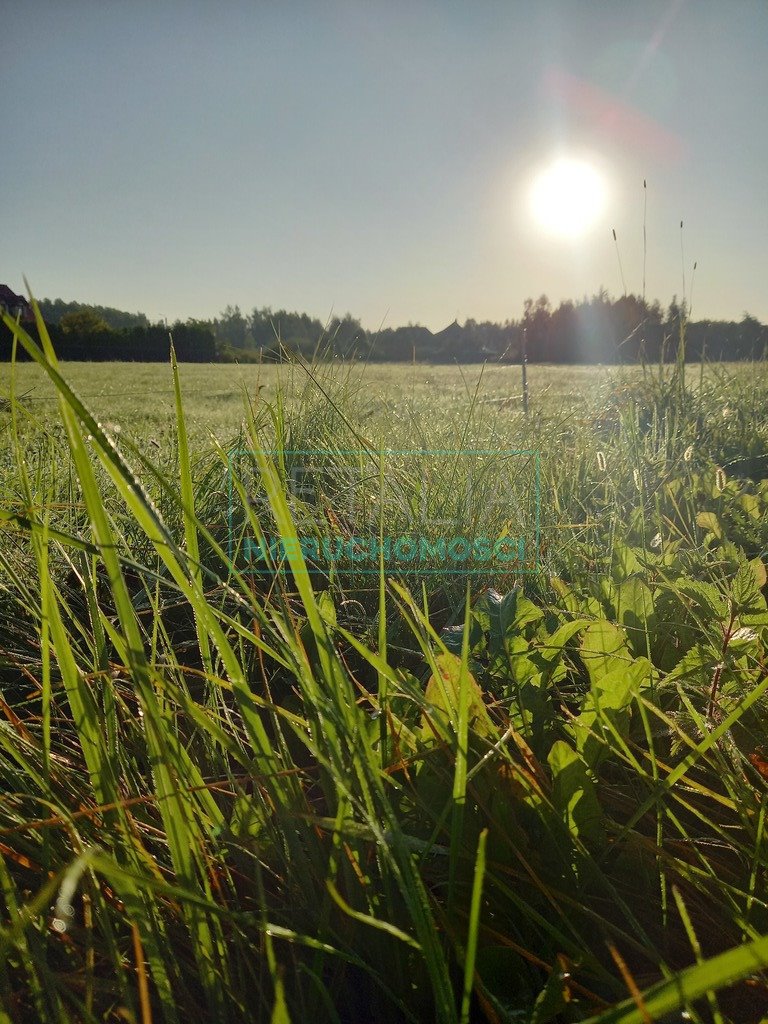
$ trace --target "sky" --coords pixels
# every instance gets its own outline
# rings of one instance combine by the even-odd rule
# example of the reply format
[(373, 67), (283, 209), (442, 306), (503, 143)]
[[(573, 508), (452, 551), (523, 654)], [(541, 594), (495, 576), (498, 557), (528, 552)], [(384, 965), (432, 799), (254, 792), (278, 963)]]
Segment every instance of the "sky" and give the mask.
[[(519, 319), (525, 298), (546, 294), (554, 304), (598, 292), (644, 294), (667, 305), (674, 294), (689, 301), (693, 319), (768, 319), (768, 8), (767, 0), (506, 0), (281, 0), (27, 0), (0, 2), (0, 92), (5, 130), (0, 155), (0, 281), (21, 292), (25, 274), (35, 295), (143, 311), (152, 319), (211, 318), (229, 305), (305, 311), (323, 320), (349, 312), (370, 329), (416, 322), (437, 331), (453, 321)], [(530, 192), (554, 162), (566, 160), (566, 194), (544, 194), (546, 222), (535, 215)], [(568, 169), (578, 166), (596, 181), (590, 198), (568, 185)], [(560, 218), (594, 200), (587, 223), (566, 234)]]

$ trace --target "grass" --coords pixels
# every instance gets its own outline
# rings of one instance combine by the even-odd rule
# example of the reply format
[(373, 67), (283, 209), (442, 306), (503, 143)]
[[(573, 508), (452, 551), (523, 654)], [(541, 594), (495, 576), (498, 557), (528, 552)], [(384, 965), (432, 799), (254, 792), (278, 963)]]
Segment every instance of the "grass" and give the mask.
[[(764, 367), (531, 368), (531, 417), (506, 400), (520, 389), (514, 368), (247, 367), (120, 367), (136, 388), (99, 367), (58, 364), (41, 327), (39, 340), (13, 327), (35, 364), (15, 364), (0, 419), (0, 713), (0, 904), (0, 994), (5, 1020), (86, 1021), (615, 1021), (680, 1020), (758, 1022), (768, 1013), (768, 905), (765, 896), (768, 789), (765, 558), (768, 547), (768, 376)], [(425, 574), (345, 574), (291, 546), (279, 572), (237, 573), (228, 558), (227, 533), (299, 539), (313, 513), (332, 534), (379, 534), (423, 505), (434, 518), (466, 483), (467, 459), (417, 456), (381, 470), (380, 449), (536, 449), (542, 498), (537, 573)], [(327, 493), (312, 511), (292, 493), (290, 451), (323, 450)], [(340, 484), (352, 450), (370, 485), (363, 503), (350, 505)], [(498, 536), (510, 517), (486, 499), (463, 526)], [(236, 447), (260, 453), (231, 469)]]
[[(363, 422), (391, 426), (393, 419), (402, 435), (407, 436), (411, 417), (462, 422), (467, 409), (467, 391), (475, 389), (482, 367), (424, 366), (405, 364), (373, 364), (340, 368), (338, 364), (327, 371), (329, 377), (349, 380), (347, 392), (358, 390), (358, 411)], [(138, 438), (153, 438), (164, 446), (176, 439), (175, 389), (169, 372), (155, 363), (124, 363), (101, 366), (97, 363), (65, 363), (65, 377), (101, 422), (114, 425)], [(264, 364), (260, 365), (180, 364), (179, 373), (186, 404), (187, 430), (193, 444), (205, 445), (211, 432), (221, 438), (235, 437), (243, 419), (243, 390), (254, 398), (261, 387), (261, 399), (274, 403), (279, 390), (284, 400), (309, 397), (306, 374), (291, 365)], [(546, 413), (565, 403), (572, 414), (598, 406), (595, 385), (607, 385), (614, 373), (606, 367), (556, 367), (531, 365), (528, 370), (537, 410)], [(506, 400), (513, 399), (503, 410), (507, 419), (518, 420), (522, 402), (513, 400), (521, 394), (520, 369), (514, 366), (487, 366), (483, 371), (480, 405), (489, 416)], [(56, 390), (38, 365), (28, 362), (16, 366), (17, 394), (32, 414), (45, 423), (55, 418)], [(746, 376), (748, 369), (735, 363), (730, 369), (739, 376)], [(636, 377), (639, 371), (628, 367), (625, 372), (629, 378)], [(7, 397), (7, 383), (1, 383), (0, 398)], [(427, 408), (440, 416), (424, 416)]]

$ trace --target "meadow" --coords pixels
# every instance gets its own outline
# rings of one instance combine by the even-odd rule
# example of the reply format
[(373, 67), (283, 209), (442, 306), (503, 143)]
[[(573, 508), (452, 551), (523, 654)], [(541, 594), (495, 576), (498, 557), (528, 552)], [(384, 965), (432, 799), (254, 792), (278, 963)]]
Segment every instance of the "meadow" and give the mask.
[[(46, 339), (15, 330), (36, 363), (11, 366), (0, 387), (0, 1021), (70, 1021), (587, 1022), (707, 1021), (755, 1024), (768, 1016), (766, 559), (768, 555), (768, 373), (765, 364), (529, 368), (530, 411), (523, 415), (519, 367), (326, 364), (254, 366), (58, 363)], [(378, 534), (424, 507), (436, 522), (467, 482), (466, 452), (536, 451), (536, 502), (522, 461), (508, 475), (521, 483), (519, 516), (535, 545), (533, 569), (512, 564), (459, 571), (348, 573), (290, 543), (283, 563), (244, 568), (232, 555), (246, 536), (298, 540), (308, 522), (341, 539)], [(322, 451), (325, 490), (310, 509), (292, 490), (290, 452)], [(499, 537), (510, 529), (510, 511), (483, 497), (478, 493), (465, 527)], [(368, 485), (353, 503), (341, 486), (351, 451)], [(382, 469), (381, 449), (409, 451), (408, 459)], [(232, 463), (232, 450), (249, 452), (247, 468)], [(389, 484), (396, 504), (379, 501)]]
[[(360, 417), (380, 419), (385, 432), (392, 426), (391, 418), (421, 421), (429, 431), (438, 430), (445, 421), (462, 426), (474, 393), (480, 381), (479, 403), (493, 406), (508, 401), (506, 421), (513, 426), (522, 412), (520, 366), (514, 365), (427, 366), (418, 364), (371, 364), (365, 365), (347, 364), (319, 370), (322, 378), (333, 379), (336, 392), (344, 384), (346, 401), (355, 392)], [(223, 443), (237, 435), (244, 417), (243, 396), (274, 402), (278, 391), (287, 399), (308, 398), (312, 390), (308, 375), (294, 364), (187, 364), (179, 364), (179, 376), (184, 395), (187, 431), (193, 445), (204, 443), (211, 432)], [(116, 423), (137, 439), (155, 437), (175, 445), (176, 415), (173, 377), (170, 367), (152, 363), (63, 363), (68, 382), (103, 423)], [(527, 369), (536, 412), (548, 415), (565, 406), (571, 415), (585, 408), (599, 409), (600, 389), (617, 375), (612, 367), (531, 366)], [(39, 365), (21, 362), (15, 369), (17, 395), (42, 424), (56, 419), (56, 389)], [(4, 367), (0, 385), (0, 397), (8, 395), (8, 367)], [(751, 367), (733, 364), (728, 368), (745, 379), (751, 372)], [(639, 370), (629, 367), (623, 373), (631, 380)], [(405, 429), (397, 441), (409, 439)]]

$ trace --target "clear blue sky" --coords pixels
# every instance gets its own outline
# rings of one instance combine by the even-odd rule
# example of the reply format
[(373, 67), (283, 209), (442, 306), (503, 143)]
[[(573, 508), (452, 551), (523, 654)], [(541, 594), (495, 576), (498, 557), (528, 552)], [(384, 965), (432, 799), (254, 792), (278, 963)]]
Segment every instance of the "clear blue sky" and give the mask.
[[(168, 0), (27, 0), (1, 5), (0, 68), (4, 137), (0, 158), (0, 281), (20, 290), (26, 273), (36, 294), (144, 311), (153, 318), (210, 317), (231, 304), (304, 310), (322, 318), (351, 311), (368, 327), (418, 322), (437, 330), (453, 320), (519, 317), (525, 297), (579, 298), (604, 286), (615, 295), (623, 291), (611, 229), (615, 227), (628, 291), (643, 291), (643, 178), (647, 179), (647, 296), (664, 302), (683, 292), (680, 219), (688, 294), (694, 260), (693, 317), (740, 318), (745, 310), (768, 322), (768, 10), (767, 0), (623, 0), (423, 2), (419, 0), (287, 0), (271, 2)], [(554, 238), (532, 222), (527, 196), (536, 171), (560, 154), (587, 158), (600, 168), (609, 186), (606, 208), (594, 226), (578, 239)]]

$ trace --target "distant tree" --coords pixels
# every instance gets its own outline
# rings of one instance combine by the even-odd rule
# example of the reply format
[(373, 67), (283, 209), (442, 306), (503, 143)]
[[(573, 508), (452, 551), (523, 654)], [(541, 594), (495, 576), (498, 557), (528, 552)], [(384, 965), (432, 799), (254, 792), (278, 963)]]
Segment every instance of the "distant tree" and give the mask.
[[(170, 332), (177, 358), (181, 361), (200, 362), (214, 362), (217, 357), (217, 347), (212, 326), (209, 322), (191, 318), (184, 322), (177, 321), (173, 325)], [(163, 334), (167, 336), (165, 330)]]
[(109, 324), (92, 309), (87, 308), (82, 309), (64, 314), (58, 322), (63, 334), (84, 335), (102, 334), (111, 331)]
[(686, 344), (686, 334), (685, 330), (687, 317), (687, 309), (685, 301), (679, 302), (675, 293), (668, 307), (664, 324), (665, 344), (669, 358), (675, 358), (681, 344)]
[(549, 362), (553, 360), (552, 343), (552, 330), (551, 306), (547, 296), (543, 294), (535, 301), (531, 298), (525, 299), (524, 306), (523, 327), (527, 333), (527, 352), (532, 361), (541, 362)]
[(245, 348), (254, 343), (249, 322), (243, 315), (239, 306), (228, 305), (214, 322), (214, 330), (216, 341), (220, 344), (228, 344), (236, 348)]
[(578, 335), (576, 309), (572, 301), (563, 301), (553, 313), (551, 319), (552, 346), (555, 362), (570, 363), (578, 360)]
[(411, 361), (414, 357), (418, 359), (435, 358), (439, 361), (441, 357), (434, 354), (434, 336), (428, 328), (420, 325), (409, 324), (403, 327), (382, 329), (371, 337), (371, 357), (376, 360), (385, 361)]
[(347, 337), (347, 325), (354, 323), (348, 316), (344, 321), (332, 321), (327, 329), (319, 319), (311, 317), (307, 313), (289, 312), (283, 309), (275, 311), (268, 307), (254, 309), (249, 319), (254, 346), (262, 350), (265, 356), (281, 359), (284, 353), (298, 352), (310, 359), (316, 350), (329, 354), (333, 354), (332, 340), (334, 323), (342, 332), (342, 339)]
[(365, 354), (368, 350), (369, 344), (367, 332), (363, 329), (360, 322), (348, 313), (342, 318), (334, 317), (330, 322), (325, 333), (332, 353), (343, 358), (350, 358)]
[(59, 324), (65, 315), (83, 310), (90, 310), (106, 322), (109, 328), (116, 330), (130, 329), (136, 327), (149, 327), (149, 321), (144, 313), (132, 313), (109, 307), (74, 302), (66, 302), (61, 299), (41, 299), (38, 303), (44, 320), (50, 324)]
[(670, 303), (667, 310), (665, 323), (668, 329), (679, 330), (681, 322), (684, 322), (688, 315), (687, 306), (685, 300), (679, 302), (676, 293)]
[(768, 339), (768, 330), (753, 316), (745, 311), (738, 327), (738, 351), (734, 358), (757, 359), (763, 357)]

